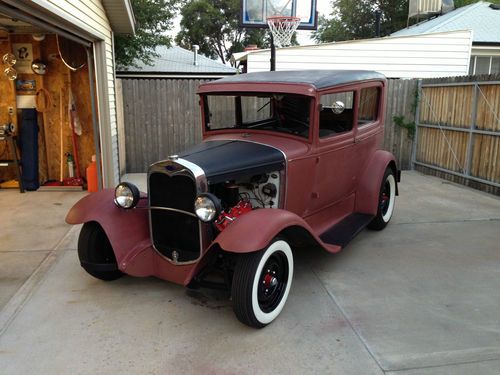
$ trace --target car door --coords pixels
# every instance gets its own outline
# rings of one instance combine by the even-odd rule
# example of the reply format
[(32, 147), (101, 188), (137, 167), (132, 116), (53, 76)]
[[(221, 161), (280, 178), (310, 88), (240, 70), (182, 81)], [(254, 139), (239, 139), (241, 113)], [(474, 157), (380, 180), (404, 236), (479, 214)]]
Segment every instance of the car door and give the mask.
[(326, 92), (321, 94), (318, 99), (319, 103), (317, 111), (318, 120), (315, 134), (317, 149), (315, 155), (315, 178), (313, 183), (309, 208), (311, 214), (341, 203), (353, 193), (356, 185), (357, 169), (357, 159), (355, 153), (355, 120), (357, 111), (355, 90), (335, 92)]
[(383, 93), (383, 82), (373, 82), (364, 85), (359, 89), (358, 116), (355, 133), (356, 154), (359, 159), (360, 163), (358, 170), (359, 174), (363, 172), (373, 153), (380, 148), (383, 138), (383, 106), (384, 102)]

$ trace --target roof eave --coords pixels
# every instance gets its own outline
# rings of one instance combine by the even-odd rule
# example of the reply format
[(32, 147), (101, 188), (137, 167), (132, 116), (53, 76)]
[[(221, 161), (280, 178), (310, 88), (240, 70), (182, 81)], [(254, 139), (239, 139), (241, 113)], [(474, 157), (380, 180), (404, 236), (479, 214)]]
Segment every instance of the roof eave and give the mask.
[(481, 41), (473, 41), (472, 45), (475, 46), (485, 46), (500, 47), (500, 41), (495, 42)]
[(225, 77), (230, 76), (237, 74), (237, 72), (176, 72), (167, 72), (169, 71), (161, 72), (132, 71), (117, 71), (115, 75), (119, 78), (125, 77), (130, 78), (168, 78), (179, 77), (194, 78), (198, 77), (217, 78)]
[(112, 29), (115, 34), (122, 34), (131, 35), (135, 34), (135, 19), (132, 6), (130, 0), (102, 0), (102, 4), (105, 9)]

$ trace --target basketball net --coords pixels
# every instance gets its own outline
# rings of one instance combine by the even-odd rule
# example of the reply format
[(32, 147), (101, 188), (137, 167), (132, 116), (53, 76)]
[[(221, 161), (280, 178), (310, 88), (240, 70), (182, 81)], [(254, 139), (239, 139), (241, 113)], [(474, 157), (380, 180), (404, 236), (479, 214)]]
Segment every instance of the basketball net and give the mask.
[(274, 44), (278, 47), (284, 47), (290, 45), (293, 34), (299, 25), (301, 20), (300, 17), (286, 16), (275, 16), (267, 18), (267, 22), (273, 36)]

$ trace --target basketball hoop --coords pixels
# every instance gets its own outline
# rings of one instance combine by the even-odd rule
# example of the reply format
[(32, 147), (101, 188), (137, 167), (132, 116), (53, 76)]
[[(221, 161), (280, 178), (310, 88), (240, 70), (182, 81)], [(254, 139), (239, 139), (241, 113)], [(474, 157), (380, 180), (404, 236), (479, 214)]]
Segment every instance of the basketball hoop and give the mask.
[(273, 36), (274, 44), (278, 47), (284, 47), (290, 45), (293, 34), (299, 25), (301, 21), (301, 17), (287, 16), (275, 16), (267, 18), (267, 22)]

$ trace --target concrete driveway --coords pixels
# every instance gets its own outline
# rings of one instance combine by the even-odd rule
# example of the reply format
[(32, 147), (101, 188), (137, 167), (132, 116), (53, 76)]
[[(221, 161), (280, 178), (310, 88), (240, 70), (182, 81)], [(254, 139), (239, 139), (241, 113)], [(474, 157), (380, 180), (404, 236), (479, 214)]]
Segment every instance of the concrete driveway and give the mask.
[[(72, 202), (80, 197), (74, 193), (63, 193), (49, 204), (42, 193), (21, 194), (11, 191), (0, 191), (0, 204), (13, 206), (0, 219), (0, 304), (0, 373), (5, 374), (163, 374), (192, 373), (215, 374), (293, 373), (350, 374), (499, 374), (500, 367), (500, 198), (411, 172), (404, 173), (395, 215), (390, 225), (382, 232), (364, 231), (340, 255), (303, 251), (295, 254), (296, 273), (287, 305), (278, 320), (262, 330), (251, 329), (237, 322), (225, 294), (206, 290), (191, 293), (182, 287), (151, 278), (143, 279), (127, 277), (108, 283), (93, 279), (80, 268), (75, 250), (78, 228), (71, 229), (63, 223), (64, 213)], [(17, 198), (22, 208), (12, 203)]]

